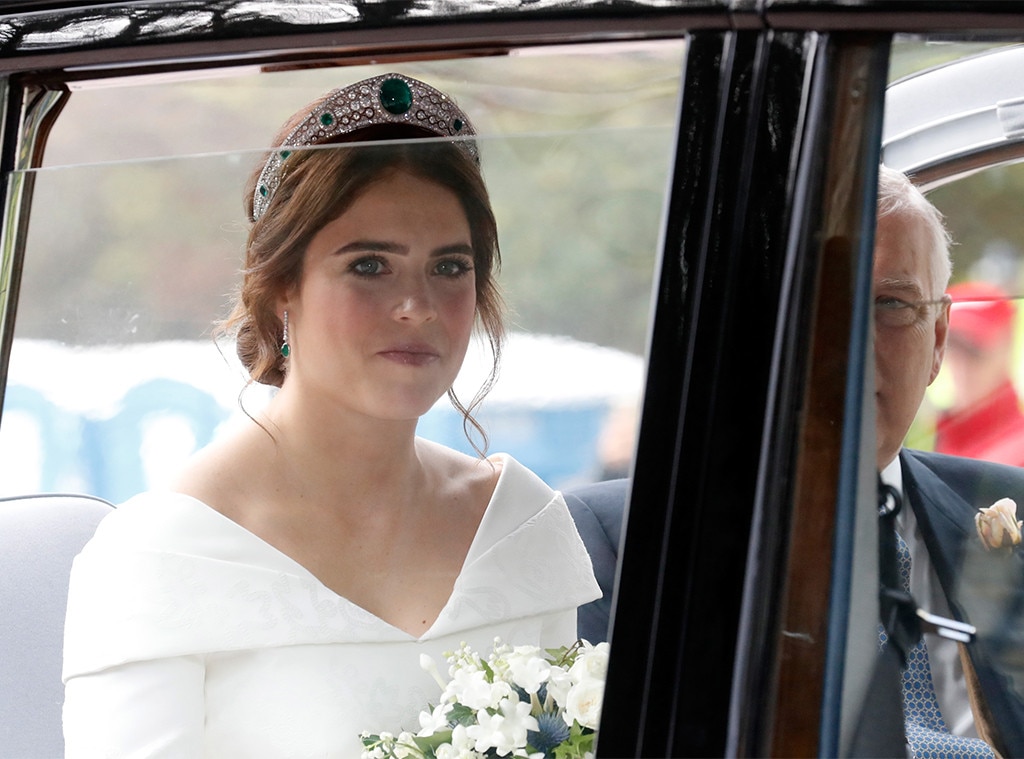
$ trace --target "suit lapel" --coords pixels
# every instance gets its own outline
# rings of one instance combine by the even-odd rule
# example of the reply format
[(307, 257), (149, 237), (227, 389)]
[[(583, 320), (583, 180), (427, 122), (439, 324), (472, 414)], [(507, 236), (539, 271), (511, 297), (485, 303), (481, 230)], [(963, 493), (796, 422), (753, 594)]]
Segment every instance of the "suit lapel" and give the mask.
[(912, 508), (928, 550), (929, 556), (954, 616), (961, 621), (964, 617), (963, 611), (956, 598), (957, 581), (962, 566), (966, 541), (974, 532), (973, 507), (962, 497), (918, 459), (904, 451), (900, 454), (903, 465), (904, 497)]
[[(973, 552), (968, 567), (966, 559), (975, 539), (974, 514), (979, 503), (989, 504), (997, 497), (1008, 494), (1021, 497), (1022, 489), (1018, 471), (989, 469), (979, 461), (966, 468), (958, 459), (903, 450), (900, 455), (903, 463), (904, 491), (916, 517), (931, 560), (954, 617), (976, 625), (992, 613), (987, 599), (998, 598), (1001, 610), (1009, 603), (1017, 617), (1002, 622), (1011, 631), (1019, 628), (1024, 602), (1013, 606), (1005, 595), (1007, 591), (1020, 595), (1019, 562), (1000, 562), (994, 565), (1008, 575), (1004, 577), (979, 563)], [(1021, 666), (1011, 652), (1008, 659), (1002, 639), (1007, 630), (994, 637), (985, 629), (979, 629), (979, 639), (962, 649), (965, 661), (964, 669), (976, 724), (981, 733), (1001, 756), (1024, 756), (1024, 702), (1003, 670), (1021, 672)], [(999, 557), (981, 556), (990, 563)], [(991, 585), (997, 586), (993, 592), (984, 589)], [(942, 477), (935, 473), (941, 467)]]

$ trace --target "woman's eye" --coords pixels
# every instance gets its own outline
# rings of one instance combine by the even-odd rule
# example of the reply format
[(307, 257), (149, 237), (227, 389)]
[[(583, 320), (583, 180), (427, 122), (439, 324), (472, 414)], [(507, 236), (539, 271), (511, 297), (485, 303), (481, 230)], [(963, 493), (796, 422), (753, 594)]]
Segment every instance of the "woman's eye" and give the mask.
[(471, 262), (455, 259), (440, 261), (435, 268), (435, 272), (439, 275), (453, 277), (460, 276), (472, 270)]
[(354, 262), (350, 265), (350, 270), (356, 274), (362, 276), (372, 276), (380, 274), (384, 271), (385, 266), (383, 260), (376, 258), (365, 258)]

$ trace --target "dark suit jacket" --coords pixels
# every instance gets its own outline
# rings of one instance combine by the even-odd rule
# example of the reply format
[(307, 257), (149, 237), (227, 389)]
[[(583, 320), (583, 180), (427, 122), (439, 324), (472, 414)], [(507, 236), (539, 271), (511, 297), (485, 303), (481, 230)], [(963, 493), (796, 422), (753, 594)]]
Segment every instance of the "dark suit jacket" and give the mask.
[(592, 560), (595, 576), (602, 591), (602, 597), (579, 608), (578, 615), (578, 636), (592, 643), (608, 640), (613, 592), (616, 574), (624, 509), (629, 493), (630, 480), (616, 479), (567, 491), (563, 494), (571, 514)]
[[(904, 468), (904, 491), (918, 521), (932, 561), (955, 618), (978, 626), (978, 639), (967, 647), (992, 723), (994, 741), (1003, 755), (1024, 757), (1024, 547), (1011, 554), (981, 551), (974, 524), (974, 513), (1004, 497), (1011, 497), (1024, 511), (1024, 469), (937, 454), (906, 450), (901, 453)], [(624, 507), (629, 493), (629, 480), (618, 480), (567, 491), (565, 498), (592, 560), (604, 597), (579, 609), (579, 635), (594, 643), (607, 637)]]
[(982, 550), (973, 519), (979, 508), (990, 506), (1002, 497), (1010, 497), (1024, 510), (1024, 469), (956, 457), (908, 450), (901, 452), (904, 474), (904, 493), (917, 518), (931, 560), (954, 617), (978, 627), (977, 639), (966, 647), (977, 676), (984, 703), (990, 713), (993, 742), (1004, 756), (1024, 756), (1024, 555), (1019, 547), (1012, 553)]

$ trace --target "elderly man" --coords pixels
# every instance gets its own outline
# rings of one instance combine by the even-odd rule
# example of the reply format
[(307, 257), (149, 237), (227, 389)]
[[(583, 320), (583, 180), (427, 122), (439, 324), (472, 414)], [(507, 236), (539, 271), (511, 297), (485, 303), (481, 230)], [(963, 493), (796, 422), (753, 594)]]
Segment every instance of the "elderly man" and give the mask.
[[(896, 528), (899, 535), (909, 589), (922, 608), (939, 615), (977, 624), (979, 638), (967, 647), (929, 633), (907, 658), (913, 662), (903, 673), (905, 730), (909, 755), (952, 756), (993, 756), (992, 746), (1004, 756), (1024, 756), (1024, 683), (1013, 684), (1007, 668), (1020, 670), (1019, 622), (1006, 631), (1005, 604), (1024, 605), (1020, 554), (1010, 547), (986, 554), (974, 525), (977, 511), (1008, 495), (1024, 506), (1024, 470), (903, 448), (902, 444), (926, 391), (941, 367), (947, 339), (950, 306), (945, 291), (950, 275), (947, 235), (939, 213), (903, 174), (881, 167), (874, 267), (877, 434), (876, 463), (884, 482), (894, 488), (907, 506), (897, 515)], [(567, 499), (594, 560), (596, 574), (606, 591), (604, 599), (580, 611), (580, 635), (601, 638), (606, 625), (614, 562), (621, 510), (627, 488), (624, 480), (567, 493)]]
[[(903, 175), (882, 166), (879, 179), (878, 216), (874, 259), (877, 462), (883, 480), (901, 493), (907, 505), (897, 516), (896, 529), (910, 556), (909, 589), (920, 605), (934, 613), (971, 622), (968, 569), (986, 565), (973, 541), (980, 542), (974, 525), (977, 512), (1008, 495), (1024, 505), (1024, 473), (1017, 469), (901, 448), (925, 392), (941, 368), (949, 329), (950, 298), (944, 293), (950, 276), (948, 238), (939, 213)], [(925, 659), (905, 671), (904, 680), (909, 685), (915, 671), (934, 684), (935, 702), (930, 701), (929, 685), (924, 686), (929, 704), (905, 702), (908, 740), (915, 756), (920, 744), (939, 739), (970, 756), (987, 756), (988, 746), (971, 740), (980, 736), (1006, 753), (1021, 754), (1024, 710), (1020, 695), (1006, 686), (992, 659), (988, 640), (966, 648), (938, 635), (925, 634), (922, 646), (910, 658)], [(986, 587), (984, 592), (999, 603), (1012, 597), (1013, 588)]]

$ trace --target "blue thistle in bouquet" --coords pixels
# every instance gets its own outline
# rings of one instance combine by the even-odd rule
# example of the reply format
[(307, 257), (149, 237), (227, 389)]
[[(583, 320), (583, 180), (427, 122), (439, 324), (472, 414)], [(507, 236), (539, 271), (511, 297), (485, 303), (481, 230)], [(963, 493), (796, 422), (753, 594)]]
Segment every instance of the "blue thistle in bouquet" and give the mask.
[(537, 716), (538, 727), (537, 731), (529, 731), (527, 736), (528, 744), (537, 752), (546, 755), (552, 754), (555, 748), (570, 738), (570, 727), (561, 715), (552, 712), (543, 712)]

